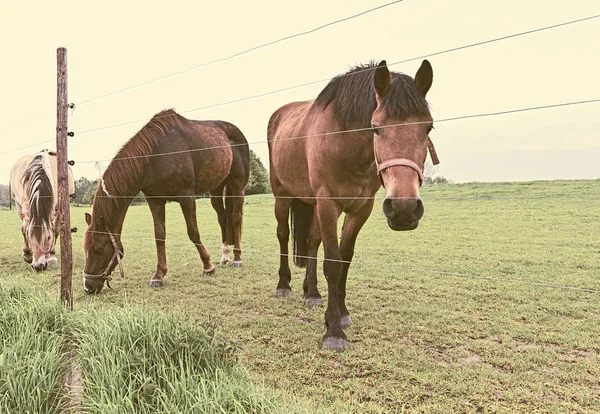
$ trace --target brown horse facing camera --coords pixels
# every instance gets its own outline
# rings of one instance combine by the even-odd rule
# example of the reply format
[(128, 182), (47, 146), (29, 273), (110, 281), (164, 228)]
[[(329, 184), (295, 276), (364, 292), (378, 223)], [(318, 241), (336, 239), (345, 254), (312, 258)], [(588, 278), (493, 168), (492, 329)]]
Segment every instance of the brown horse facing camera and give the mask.
[(242, 266), (240, 241), (245, 187), (248, 182), (250, 167), (249, 149), (246, 138), (236, 126), (222, 121), (204, 121), (188, 120), (172, 110), (166, 110), (157, 114), (121, 148), (106, 170), (96, 190), (91, 216), (86, 213), (87, 230), (84, 237), (85, 265), (83, 275), (84, 290), (89, 293), (98, 293), (111, 278), (111, 273), (118, 264), (122, 275), (121, 259), (123, 255), (121, 233), (126, 213), (131, 201), (142, 190), (153, 216), (158, 261), (155, 274), (149, 282), (152, 287), (162, 286), (167, 267), (165, 244), (165, 205), (167, 201), (175, 201), (179, 203), (185, 219), (189, 239), (194, 243), (202, 260), (204, 273), (212, 273), (215, 269), (208, 251), (201, 241), (197, 225), (196, 210), (196, 197), (210, 191), (212, 207), (216, 210), (223, 240), (221, 264), (229, 262), (229, 246), (233, 244), (233, 267)]
[[(392, 230), (414, 230), (425, 211), (418, 191), (423, 179), (423, 168), (429, 147), (433, 162), (438, 161), (428, 135), (433, 128), (431, 115), (425, 97), (432, 83), (433, 74), (431, 65), (425, 59), (414, 78), (389, 71), (385, 61), (356, 67), (345, 74), (333, 78), (314, 101), (294, 102), (281, 107), (271, 117), (268, 128), (268, 138), (270, 157), (270, 178), (275, 200), (275, 212), (281, 256), (276, 296), (291, 296), (291, 274), (288, 262), (289, 218), (291, 213), (295, 265), (307, 267), (304, 285), (304, 296), (308, 306), (322, 305), (316, 278), (316, 254), (322, 240), (324, 248), (323, 270), (328, 284), (328, 302), (325, 314), (326, 332), (322, 341), (323, 348), (341, 351), (347, 348), (347, 339), (344, 330), (352, 323), (346, 304), (346, 281), (357, 235), (371, 213), (375, 195), (382, 183), (386, 191), (382, 209)], [(337, 237), (337, 224), (341, 212), (345, 213), (340, 243)]]

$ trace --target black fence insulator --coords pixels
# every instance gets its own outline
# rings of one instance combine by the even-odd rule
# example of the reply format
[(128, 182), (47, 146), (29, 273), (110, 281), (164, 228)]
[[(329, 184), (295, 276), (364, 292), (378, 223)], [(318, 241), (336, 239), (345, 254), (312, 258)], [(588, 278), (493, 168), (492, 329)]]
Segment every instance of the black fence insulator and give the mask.
[(71, 167), (72, 166), (76, 163), (72, 160), (69, 160), (68, 163)]
[(71, 229), (71, 233), (76, 233), (78, 229), (76, 228), (78, 227), (74, 227), (72, 228)]
[(74, 132), (67, 132), (67, 136), (72, 137), (74, 137), (75, 133), (74, 135)]

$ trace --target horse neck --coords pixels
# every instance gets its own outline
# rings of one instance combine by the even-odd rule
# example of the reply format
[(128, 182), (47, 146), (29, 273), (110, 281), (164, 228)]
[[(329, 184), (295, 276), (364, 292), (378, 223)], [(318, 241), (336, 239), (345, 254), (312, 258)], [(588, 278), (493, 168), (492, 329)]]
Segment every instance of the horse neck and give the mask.
[(97, 187), (92, 210), (92, 217), (102, 217), (107, 228), (110, 232), (120, 234), (128, 208), (131, 202), (140, 190), (141, 184), (139, 179), (130, 179), (126, 181), (120, 181), (122, 185), (118, 188), (109, 185), (104, 181), (117, 182), (118, 178), (111, 179), (110, 175), (114, 171), (109, 168), (105, 173), (103, 178)]
[(357, 132), (348, 134), (344, 139), (344, 151), (352, 160), (353, 170), (362, 175), (370, 174), (374, 171), (376, 171), (375, 162), (373, 134), (369, 131), (359, 131)]

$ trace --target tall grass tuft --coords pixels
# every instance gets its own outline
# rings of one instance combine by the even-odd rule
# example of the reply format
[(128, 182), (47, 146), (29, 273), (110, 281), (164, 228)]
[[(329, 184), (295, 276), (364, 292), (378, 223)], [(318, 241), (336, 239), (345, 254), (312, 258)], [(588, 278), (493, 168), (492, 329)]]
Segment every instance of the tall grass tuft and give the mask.
[(66, 399), (63, 389), (65, 371), (65, 358), (67, 351), (67, 343), (64, 333), (66, 309), (55, 300), (49, 300), (48, 295), (21, 284), (10, 284), (2, 283), (0, 290), (0, 413), (62, 413), (65, 407)]
[(237, 365), (234, 344), (218, 335), (213, 322), (199, 326), (183, 323), (172, 316), (153, 311), (145, 311), (138, 308), (106, 311), (92, 310), (78, 316), (73, 327), (73, 338), (83, 373), (84, 393), (81, 408), (82, 412), (125, 413), (230, 413), (291, 412), (281, 407), (281, 402), (254, 387)]

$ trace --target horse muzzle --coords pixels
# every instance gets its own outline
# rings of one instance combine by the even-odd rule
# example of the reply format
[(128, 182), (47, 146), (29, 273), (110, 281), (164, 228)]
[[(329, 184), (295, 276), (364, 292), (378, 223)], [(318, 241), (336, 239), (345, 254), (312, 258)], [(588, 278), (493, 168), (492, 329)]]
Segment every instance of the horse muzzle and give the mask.
[(414, 230), (418, 225), (424, 213), (424, 206), (420, 197), (398, 199), (391, 197), (385, 197), (383, 204), (383, 211), (387, 219), (388, 225), (393, 231), (403, 231)]

